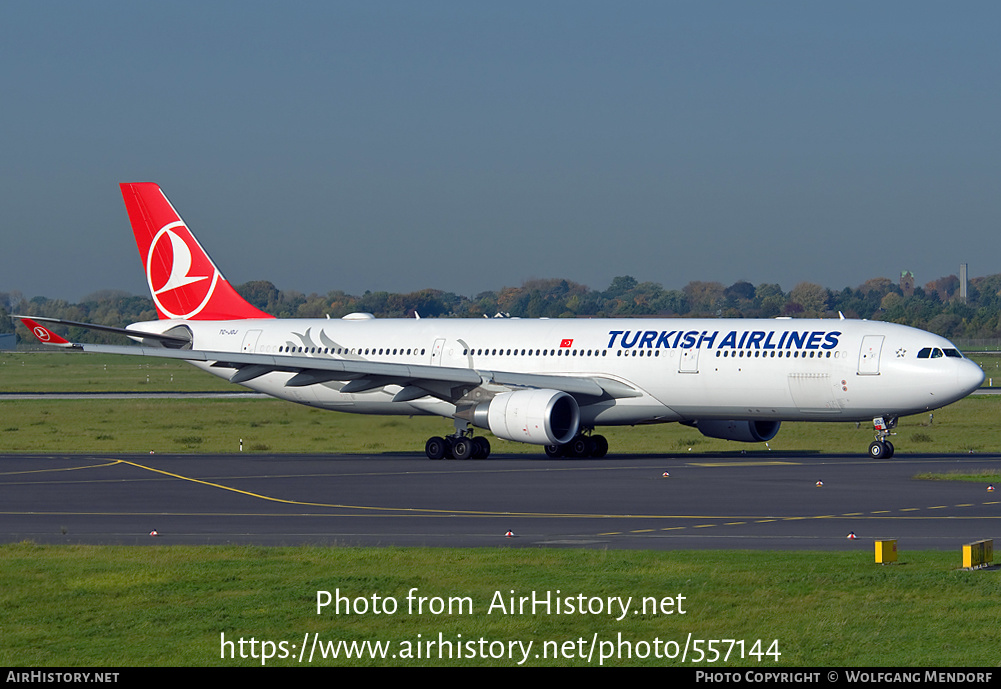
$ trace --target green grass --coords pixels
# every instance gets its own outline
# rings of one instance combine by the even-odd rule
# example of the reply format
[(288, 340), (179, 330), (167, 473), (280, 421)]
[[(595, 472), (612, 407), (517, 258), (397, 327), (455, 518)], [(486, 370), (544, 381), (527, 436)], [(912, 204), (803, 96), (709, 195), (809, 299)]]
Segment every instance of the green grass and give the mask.
[(0, 354), (0, 392), (113, 392), (122, 391), (147, 392), (233, 391), (242, 389), (212, 375), (208, 375), (185, 362), (132, 356), (122, 356), (58, 351), (48, 352)]
[[(205, 400), (139, 399), (127, 400), (0, 400), (0, 453), (131, 453), (162, 452), (227, 453), (240, 451), (241, 438), (244, 452), (277, 453), (422, 453), (425, 438), (452, 432), (452, 422), (435, 417), (382, 417), (328, 412), (277, 400)], [(776, 453), (824, 452), (864, 455), (873, 435), (870, 424), (841, 423), (786, 423), (770, 443), (742, 443), (706, 438), (693, 429), (676, 424), (605, 428), (599, 429), (609, 440), (611, 454), (655, 454), (684, 455), (728, 453), (767, 456)], [(926, 415), (902, 418), (893, 437), (897, 453), (992, 453), (1001, 450), (996, 420), (1001, 416), (1001, 396), (975, 396), (935, 412), (933, 424)], [(490, 439), (493, 453), (542, 454), (539, 447), (501, 440), (479, 430)]]
[(943, 473), (925, 473), (917, 474), (914, 478), (922, 480), (951, 481), (959, 481), (985, 483), (1001, 483), (1001, 472), (996, 469), (985, 469), (978, 471), (972, 471), (968, 470)]
[(1001, 387), (1001, 352), (993, 354), (981, 354), (973, 355), (969, 357), (979, 365), (984, 371), (987, 377), (983, 384), (986, 387)]
[[(328, 641), (390, 641), (395, 653), (407, 642), (445, 637), (450, 640), (533, 641), (535, 653), (544, 642), (615, 641), (645, 642), (694, 639), (743, 639), (747, 651), (758, 638), (767, 650), (775, 639), (781, 657), (730, 659), (726, 666), (997, 666), (1001, 635), (1001, 589), (997, 571), (959, 572), (959, 553), (901, 552), (898, 565), (875, 566), (872, 552), (614, 552), (587, 550), (483, 549), (38, 546), (26, 543), (0, 546), (2, 630), (0, 663), (10, 666), (260, 665), (260, 659), (220, 659), (221, 636), (299, 644), (307, 633)], [(633, 597), (635, 606), (643, 598), (683, 597), (684, 614), (629, 614), (620, 622), (605, 614), (486, 614), (493, 599), (558, 591), (561, 597)], [(318, 589), (372, 604), (374, 595), (398, 603), (395, 614), (315, 612)], [(409, 614), (405, 598), (414, 587), (423, 597), (469, 597), (472, 606), (461, 614)], [(514, 660), (435, 659), (315, 660), (314, 665), (516, 665)], [(530, 659), (527, 665), (598, 665), (576, 657), (578, 643), (571, 643), (575, 658)], [(652, 658), (608, 660), (609, 665), (672, 665), (680, 662)], [(269, 665), (295, 665), (294, 660), (274, 658)]]

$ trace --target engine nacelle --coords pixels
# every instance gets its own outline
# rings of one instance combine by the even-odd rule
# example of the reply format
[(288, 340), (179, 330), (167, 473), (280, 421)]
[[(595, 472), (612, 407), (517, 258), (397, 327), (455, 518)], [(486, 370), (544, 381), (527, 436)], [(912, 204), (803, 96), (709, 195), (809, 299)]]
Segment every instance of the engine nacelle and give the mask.
[(691, 424), (705, 436), (715, 438), (747, 442), (765, 442), (771, 440), (778, 432), (780, 425), (779, 421), (716, 420), (715, 420), (698, 420)]
[(548, 389), (533, 389), (498, 394), (491, 400), (476, 407), (473, 413), (472, 423), (476, 426), (489, 429), (497, 437), (514, 441), (540, 445), (559, 445), (567, 443), (577, 435), (580, 422), (579, 408), (575, 399), (566, 392)]

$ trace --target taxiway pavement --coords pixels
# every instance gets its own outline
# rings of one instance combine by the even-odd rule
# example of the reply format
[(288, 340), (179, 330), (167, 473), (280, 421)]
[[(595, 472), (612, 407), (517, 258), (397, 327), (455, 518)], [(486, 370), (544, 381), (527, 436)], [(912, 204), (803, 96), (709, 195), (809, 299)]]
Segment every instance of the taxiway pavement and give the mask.
[(752, 453), (719, 455), (623, 456), (581, 460), (495, 455), (484, 461), (431, 461), (419, 456), (124, 455), (0, 456), (1, 541), (29, 540), (41, 543), (153, 544), (370, 545), (482, 547), (578, 547), (624, 549), (870, 549), (876, 539), (896, 538), (900, 549), (956, 549), (973, 540), (1001, 537), (1001, 492), (988, 492), (987, 483), (917, 480), (917, 473), (1001, 468), (1001, 455), (899, 455), (882, 462), (854, 455), (789, 455)]

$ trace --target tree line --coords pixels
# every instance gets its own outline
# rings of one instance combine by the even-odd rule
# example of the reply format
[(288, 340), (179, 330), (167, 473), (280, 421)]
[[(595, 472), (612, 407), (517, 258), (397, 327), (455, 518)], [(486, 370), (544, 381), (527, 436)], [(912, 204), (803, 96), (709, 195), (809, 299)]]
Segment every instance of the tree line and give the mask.
[[(966, 300), (960, 299), (959, 280), (954, 274), (907, 290), (888, 278), (874, 278), (857, 287), (837, 291), (804, 281), (787, 292), (777, 284), (753, 284), (742, 280), (728, 286), (718, 282), (692, 281), (681, 289), (666, 289), (656, 282), (640, 282), (630, 276), (617, 276), (605, 290), (595, 290), (566, 279), (532, 279), (517, 287), (506, 287), (469, 297), (432, 288), (409, 293), (369, 292), (354, 296), (338, 290), (322, 295), (280, 289), (269, 281), (251, 281), (235, 287), (242, 296), (257, 307), (279, 318), (339, 318), (352, 312), (367, 312), (383, 318), (432, 318), (508, 316), (529, 318), (610, 317), (652, 317), (793, 318), (844, 317), (895, 322), (920, 328), (951, 338), (1001, 338), (1001, 274), (970, 279)], [(76, 304), (39, 296), (28, 299), (18, 292), (0, 292), (0, 334), (17, 330), (21, 341), (34, 341), (20, 323), (13, 323), (9, 313), (29, 314), (116, 326), (157, 318), (152, 299), (108, 289), (88, 296)], [(56, 329), (71, 340), (86, 342), (116, 342), (121, 338), (78, 328)]]

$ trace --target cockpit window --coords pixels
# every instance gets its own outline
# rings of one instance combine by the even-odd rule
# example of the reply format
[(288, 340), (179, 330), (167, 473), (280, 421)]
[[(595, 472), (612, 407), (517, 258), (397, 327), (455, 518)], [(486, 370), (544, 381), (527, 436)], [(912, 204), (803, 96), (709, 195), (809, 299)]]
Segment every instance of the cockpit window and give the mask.
[(963, 358), (961, 353), (957, 350), (953, 348), (947, 348), (943, 349), (927, 347), (920, 350), (916, 358), (923, 359), (948, 357), (955, 358)]

